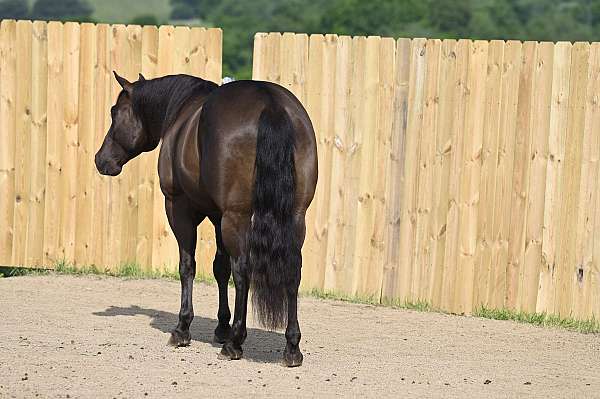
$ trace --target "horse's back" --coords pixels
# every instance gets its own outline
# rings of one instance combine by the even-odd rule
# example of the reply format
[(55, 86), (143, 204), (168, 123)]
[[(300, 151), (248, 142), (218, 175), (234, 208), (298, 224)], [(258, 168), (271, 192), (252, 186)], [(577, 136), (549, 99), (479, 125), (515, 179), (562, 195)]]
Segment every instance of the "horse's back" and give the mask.
[(266, 108), (274, 105), (287, 113), (294, 128), (294, 159), (296, 175), (296, 201), (299, 212), (305, 211), (314, 196), (317, 174), (317, 159), (315, 134), (307, 112), (295, 96), (286, 89), (273, 83), (256, 81), (236, 81), (223, 86), (211, 94), (204, 106), (199, 127), (200, 135), (201, 173), (203, 181), (212, 193), (214, 202), (223, 210), (245, 213), (251, 212), (251, 205), (258, 128), (261, 114)]

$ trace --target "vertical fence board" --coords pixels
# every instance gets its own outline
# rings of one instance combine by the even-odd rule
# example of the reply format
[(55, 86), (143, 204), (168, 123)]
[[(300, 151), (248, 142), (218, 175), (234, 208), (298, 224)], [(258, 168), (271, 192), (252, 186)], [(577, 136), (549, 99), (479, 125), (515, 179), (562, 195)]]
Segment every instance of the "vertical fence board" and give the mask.
[(500, 112), (504, 57), (504, 41), (495, 40), (490, 42), (488, 50), (488, 55), (486, 81), (486, 91), (482, 145), (480, 180), (479, 185), (479, 202), (477, 235), (476, 264), (478, 268), (476, 273), (477, 279), (476, 295), (474, 301), (476, 306), (489, 306), (491, 301), (490, 288), (493, 274), (492, 263), (492, 254), (496, 182), (500, 117)]
[[(588, 74), (589, 43), (575, 43), (572, 50), (569, 101), (566, 137), (565, 138), (565, 156), (563, 164), (562, 185), (563, 192), (559, 220), (559, 230), (562, 235), (558, 263), (558, 284), (556, 288), (556, 301), (555, 312), (562, 316), (572, 316), (573, 292), (583, 281), (584, 270), (577, 256), (576, 241), (579, 235), (579, 226), (583, 227), (583, 222), (578, 215), (584, 210), (579, 207), (580, 186), (582, 174), (582, 163), (585, 117), (585, 109)], [(579, 302), (580, 295), (576, 294), (576, 298)]]
[[(153, 265), (156, 269), (165, 270), (177, 270), (178, 260), (178, 251), (176, 242), (167, 220), (165, 212), (165, 201), (157, 178), (154, 182), (154, 219), (153, 228), (152, 261)], [(157, 70), (158, 76), (171, 74), (173, 70), (174, 32), (174, 28), (170, 26), (160, 26), (158, 36), (158, 53)]]
[(548, 138), (552, 92), (553, 51), (554, 47), (552, 43), (539, 43), (537, 49), (533, 75), (533, 94), (531, 112), (531, 122), (532, 134), (530, 176), (528, 190), (527, 217), (523, 266), (523, 276), (521, 282), (519, 308), (524, 311), (535, 312), (537, 300), (539, 277), (542, 260), (542, 245), (545, 193), (546, 177), (546, 168), (548, 161)]
[(22, 266), (26, 265), (27, 234), (30, 198), (31, 152), (31, 94), (32, 70), (31, 66), (32, 48), (32, 21), (18, 21), (16, 27), (16, 84), (15, 109), (16, 113), (15, 140), (15, 169), (14, 206), (12, 265)]
[(15, 135), (10, 132), (15, 132), (16, 124), (15, 107), (16, 85), (16, 22), (12, 20), (1, 20), (0, 25), (0, 156), (0, 212), (0, 223), (3, 227), (0, 231), (0, 263), (7, 265), (11, 264), (12, 259), (15, 177)]
[[(321, 219), (327, 205), (324, 199), (325, 189), (328, 185), (329, 165), (325, 160), (328, 155), (328, 147), (325, 141), (325, 123), (322, 118), (321, 110), (324, 105), (322, 83), (324, 79), (323, 66), (326, 48), (325, 38), (321, 35), (311, 35), (309, 40), (308, 57), (308, 80), (307, 95), (305, 106), (311, 118), (316, 135), (319, 165), (324, 165), (320, 168), (319, 181), (315, 194), (314, 205), (309, 208), (306, 218), (306, 240), (303, 248), (302, 287), (323, 288), (320, 277), (319, 266), (322, 260), (319, 256), (322, 242), (326, 233), (326, 220)], [(266, 58), (267, 62), (279, 56), (279, 47), (271, 44), (273, 39), (271, 35), (267, 38), (267, 54), (272, 54), (270, 58)], [(265, 73), (267, 77), (279, 76), (271, 70)]]
[(399, 282), (398, 296), (400, 300), (415, 299), (412, 290), (413, 257), (414, 253), (416, 198), (418, 183), (418, 171), (420, 134), (423, 116), (423, 103), (424, 99), (426, 68), (425, 47), (426, 39), (413, 39), (411, 54), (411, 68), (409, 84), (407, 126), (405, 146), (405, 153), (402, 180), (402, 197), (400, 221), (399, 259), (398, 273)]
[(582, 199), (585, 203), (585, 226), (581, 240), (582, 251), (581, 262), (584, 266), (583, 294), (584, 298), (582, 308), (580, 312), (580, 317), (585, 318), (593, 317), (598, 319), (600, 315), (599, 310), (595, 305), (600, 297), (600, 270), (598, 266), (600, 259), (595, 256), (595, 247), (600, 239), (598, 213), (600, 209), (600, 185), (598, 181), (600, 170), (600, 130), (596, 127), (600, 126), (600, 43), (593, 43), (590, 50), (585, 127), (585, 133), (589, 138), (588, 172), (587, 177), (587, 189), (583, 194)]
[(442, 287), (441, 300), (442, 308), (452, 312), (458, 312), (458, 307), (455, 300), (456, 281), (458, 256), (459, 212), (458, 208), (460, 192), (460, 174), (464, 139), (465, 107), (468, 96), (467, 81), (469, 61), (472, 44), (469, 40), (459, 40), (456, 47), (456, 75), (453, 81), (454, 111), (450, 129), (452, 129), (452, 138), (450, 150), (451, 168), (448, 179), (448, 212), (446, 218), (446, 233), (450, 240), (446, 240), (444, 256), (444, 277)]
[(417, 204), (414, 253), (414, 268), (411, 291), (415, 293), (417, 300), (429, 300), (429, 276), (431, 272), (431, 242), (429, 238), (429, 222), (432, 208), (433, 170), (435, 162), (435, 147), (437, 115), (439, 106), (438, 77), (441, 55), (441, 40), (428, 40), (425, 48), (426, 54), (426, 73), (423, 112), (423, 120), (420, 133), (421, 139), (419, 150), (418, 178), (417, 195)]
[(472, 43), (469, 61), (466, 88), (468, 95), (465, 107), (464, 137), (462, 154), (459, 189), (458, 215), (459, 219), (456, 288), (455, 295), (456, 309), (458, 313), (471, 313), (474, 305), (475, 275), (475, 261), (477, 242), (477, 224), (479, 193), (479, 187), (481, 168), (481, 156), (483, 136), (485, 101), (486, 75), (489, 43), (485, 41), (476, 41)]
[(363, 135), (360, 143), (361, 161), (358, 179), (358, 203), (356, 217), (356, 225), (362, 227), (356, 229), (355, 247), (353, 263), (355, 265), (352, 284), (351, 292), (364, 295), (370, 292), (366, 286), (368, 275), (377, 266), (370, 263), (369, 254), (372, 243), (371, 239), (372, 233), (375, 201), (374, 192), (376, 166), (378, 162), (375, 151), (377, 143), (377, 122), (379, 74), (379, 57), (380, 37), (370, 36), (366, 40), (365, 61), (365, 85), (363, 94), (364, 112), (360, 119), (360, 129), (364, 132), (371, 132)]
[(529, 181), (532, 133), (531, 116), (531, 109), (533, 93), (533, 71), (535, 63), (537, 46), (537, 42), (525, 42), (522, 47), (522, 54), (518, 100), (514, 156), (514, 165), (512, 181), (512, 191), (510, 216), (511, 224), (508, 240), (508, 261), (506, 267), (506, 283), (505, 306), (514, 309), (518, 307), (519, 297), (521, 293), (519, 282), (522, 278), (523, 270), (523, 259), (525, 247), (525, 234), (527, 219), (527, 188)]
[(432, 215), (430, 223), (430, 234), (432, 242), (430, 248), (432, 261), (430, 283), (432, 292), (431, 303), (435, 308), (440, 308), (442, 304), (442, 289), (445, 264), (444, 260), (445, 248), (447, 240), (446, 227), (446, 217), (448, 210), (448, 185), (451, 163), (451, 154), (454, 129), (450, 129), (454, 115), (455, 102), (454, 100), (456, 68), (456, 48), (457, 42), (453, 40), (446, 40), (442, 42), (438, 88), (439, 108), (437, 114), (435, 146), (435, 162), (433, 166), (432, 209)]
[(47, 88), (48, 92), (47, 109), (47, 123), (46, 158), (47, 166), (45, 184), (46, 188), (45, 205), (46, 210), (44, 224), (44, 264), (49, 266), (65, 258), (60, 248), (60, 230), (62, 226), (62, 207), (61, 203), (62, 195), (62, 180), (61, 176), (62, 162), (61, 148), (63, 125), (63, 24), (58, 22), (48, 22), (48, 79)]
[(343, 270), (345, 262), (344, 255), (344, 240), (343, 236), (345, 219), (344, 208), (348, 202), (347, 197), (348, 193), (344, 184), (347, 170), (344, 166), (348, 155), (347, 151), (350, 143), (349, 126), (349, 119), (350, 99), (348, 95), (352, 81), (351, 57), (352, 45), (352, 39), (347, 36), (339, 36), (338, 41), (338, 46), (336, 55), (334, 96), (335, 100), (332, 152), (331, 164), (332, 164), (329, 196), (328, 197), (329, 205), (328, 236), (325, 261), (324, 290), (333, 290), (342, 285), (337, 280), (339, 270)]
[(386, 208), (385, 222), (386, 226), (385, 261), (382, 280), (382, 298), (392, 299), (398, 296), (400, 278), (399, 273), (399, 246), (395, 244), (400, 240), (401, 201), (403, 184), (402, 180), (405, 154), (404, 149), (407, 124), (409, 85), (412, 40), (406, 39), (399, 39), (396, 44), (396, 51), (393, 96), (393, 117), (390, 144), (390, 151), (387, 157), (386, 180)]
[(32, 61), (31, 122), (31, 164), (30, 187), (30, 200), (28, 220), (29, 224), (27, 234), (27, 251), (25, 259), (25, 265), (36, 267), (44, 266), (43, 261), (44, 204), (45, 200), (46, 150), (47, 122), (46, 110), (47, 102), (48, 67), (47, 52), (47, 22), (37, 21), (33, 23), (32, 46)]
[(62, 203), (60, 247), (66, 261), (72, 264), (75, 260), (75, 239), (77, 200), (77, 169), (71, 165), (77, 165), (78, 131), (79, 117), (78, 119), (79, 83), (80, 31), (80, 25), (76, 23), (66, 22), (63, 29), (64, 40), (63, 51), (63, 91), (62, 95), (63, 107), (63, 116), (61, 138), (61, 157), (62, 165), (60, 172), (62, 183), (61, 187)]
[[(105, 24), (98, 24), (96, 28), (96, 54), (94, 91), (95, 95), (94, 112), (94, 124), (95, 128), (94, 141), (94, 152), (99, 149), (110, 126), (110, 108), (112, 104), (112, 82), (114, 78), (112, 74), (110, 53), (112, 40), (111, 27)], [(109, 210), (111, 206), (109, 198), (109, 186), (110, 178), (95, 172), (93, 176), (93, 201), (92, 206), (94, 239), (92, 243), (92, 264), (102, 269), (108, 266), (112, 254), (108, 251), (109, 233), (111, 227), (109, 221)]]
[(96, 98), (95, 87), (95, 79), (96, 73), (95, 64), (97, 56), (96, 51), (96, 26), (92, 24), (81, 24), (81, 42), (79, 72), (80, 79), (79, 92), (79, 108), (78, 112), (79, 122), (79, 145), (77, 149), (77, 189), (78, 197), (76, 213), (77, 224), (76, 228), (75, 261), (77, 265), (88, 265), (92, 263), (91, 250), (95, 232), (92, 222), (81, 222), (85, 220), (90, 221), (94, 220), (94, 207), (89, 205), (94, 204), (94, 188), (91, 184), (94, 180), (93, 176), (96, 172), (94, 162), (94, 151), (95, 122), (94, 103)]
[(555, 46), (553, 65), (552, 99), (548, 143), (548, 159), (546, 179), (543, 235), (542, 250), (542, 265), (536, 309), (539, 312), (553, 312), (555, 303), (555, 286), (557, 281), (556, 264), (558, 260), (557, 250), (561, 238), (559, 229), (560, 207), (562, 192), (561, 181), (564, 162), (565, 146), (565, 133), (567, 129), (567, 116), (569, 100), (569, 88), (571, 57), (571, 44), (567, 42), (559, 42)]
[(500, 120), (498, 145), (496, 182), (494, 206), (492, 261), (492, 269), (490, 286), (491, 290), (491, 303), (494, 308), (504, 308), (506, 289), (506, 266), (508, 262), (508, 242), (511, 225), (510, 214), (511, 208), (512, 182), (514, 166), (514, 154), (517, 112), (521, 65), (522, 47), (520, 42), (510, 41), (505, 44), (502, 84), (502, 95), (500, 107)]
[[(151, 270), (153, 265), (152, 252), (152, 242), (154, 211), (154, 191), (157, 186), (155, 183), (158, 179), (157, 173), (158, 151), (154, 150), (152, 152), (141, 154), (139, 163), (138, 207), (136, 261), (146, 270)], [(143, 26), (141, 34), (141, 72), (146, 79), (152, 79), (158, 76), (157, 72), (158, 50), (158, 29), (153, 26)], [(190, 51), (194, 52), (195, 47)]]

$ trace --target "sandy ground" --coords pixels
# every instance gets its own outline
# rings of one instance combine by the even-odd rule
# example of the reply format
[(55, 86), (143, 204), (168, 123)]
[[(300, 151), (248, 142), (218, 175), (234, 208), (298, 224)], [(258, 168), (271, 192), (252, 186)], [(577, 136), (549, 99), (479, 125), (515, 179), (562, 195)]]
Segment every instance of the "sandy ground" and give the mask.
[(193, 344), (186, 348), (167, 347), (168, 332), (176, 323), (179, 299), (178, 282), (162, 280), (126, 280), (111, 278), (55, 276), (50, 275), (0, 279), (0, 397), (120, 398), (215, 397), (429, 397), (452, 398), (513, 397), (600, 398), (600, 337), (507, 322), (401, 310), (304, 298), (300, 302), (300, 309), (304, 363), (303, 367), (290, 369), (281, 366), (280, 360), (285, 341), (283, 333), (260, 330), (251, 321), (243, 359), (239, 361), (218, 360), (219, 347), (211, 344), (217, 309), (216, 286), (196, 284), (194, 295), (196, 317), (192, 326)]

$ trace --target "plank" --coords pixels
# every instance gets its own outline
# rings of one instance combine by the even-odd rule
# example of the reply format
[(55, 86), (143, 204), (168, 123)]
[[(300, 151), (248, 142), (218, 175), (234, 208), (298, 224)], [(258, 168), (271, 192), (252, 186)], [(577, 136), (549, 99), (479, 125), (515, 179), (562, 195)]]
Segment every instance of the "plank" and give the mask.
[[(364, 103), (364, 112), (360, 119), (360, 127), (363, 133), (361, 144), (361, 161), (358, 179), (358, 203), (356, 217), (356, 242), (353, 262), (355, 266), (352, 285), (350, 293), (365, 296), (373, 295), (377, 291), (374, 284), (368, 287), (369, 277), (377, 266), (371, 263), (371, 246), (377, 246), (375, 213), (378, 200), (375, 193), (377, 189), (377, 173), (381, 173), (377, 166), (381, 165), (377, 150), (378, 134), (378, 124), (377, 115), (379, 107), (379, 102), (380, 62), (383, 61), (379, 58), (381, 38), (377, 36), (368, 36), (366, 43), (365, 87), (362, 95)], [(375, 296), (379, 296), (380, 292), (377, 292)]]
[(506, 282), (505, 307), (512, 309), (517, 309), (519, 304), (520, 289), (520, 282), (523, 277), (523, 261), (526, 241), (525, 237), (527, 218), (528, 187), (529, 181), (531, 152), (532, 148), (532, 103), (534, 94), (533, 87), (533, 74), (535, 65), (537, 46), (537, 42), (525, 42), (522, 46), (522, 58), (517, 109), (514, 163), (513, 171), (511, 207), (510, 213), (511, 225), (508, 240), (508, 261), (506, 267)]
[(43, 247), (45, 191), (46, 159), (47, 114), (48, 59), (47, 54), (48, 48), (47, 23), (40, 21), (33, 22), (31, 72), (32, 70), (31, 107), (31, 151), (30, 200), (28, 220), (29, 224), (27, 231), (27, 249), (25, 263), (33, 267), (48, 266), (44, 264)]
[[(318, 216), (325, 213), (327, 205), (323, 199), (328, 182), (323, 178), (328, 176), (327, 168), (329, 164), (325, 160), (328, 151), (323, 132), (326, 126), (323, 120), (321, 111), (323, 107), (323, 66), (325, 54), (325, 37), (321, 35), (311, 35), (309, 39), (307, 81), (307, 96), (305, 106), (310, 117), (314, 128), (317, 142), (318, 162), (320, 166), (319, 171), (319, 180), (313, 201), (306, 214), (306, 238), (302, 251), (303, 261), (301, 285), (302, 289), (322, 288), (321, 277), (319, 269), (322, 259), (320, 258), (321, 242), (324, 238), (326, 226), (325, 221)], [(276, 62), (280, 61), (279, 50), (279, 41), (282, 37), (269, 34), (266, 39), (265, 56), (266, 64), (264, 78), (271, 81), (275, 77), (279, 78), (279, 71), (274, 71), (270, 61)]]
[(48, 53), (47, 116), (46, 160), (47, 164), (45, 184), (46, 188), (45, 197), (44, 244), (44, 265), (51, 266), (64, 259), (64, 252), (60, 247), (60, 232), (62, 225), (62, 208), (61, 201), (63, 197), (62, 190), (63, 184), (61, 171), (63, 166), (61, 152), (62, 154), (63, 110), (63, 47), (64, 43), (63, 24), (58, 22), (48, 22)]
[(386, 240), (384, 266), (382, 280), (382, 300), (390, 300), (397, 297), (400, 279), (399, 272), (399, 258), (400, 224), (402, 205), (402, 180), (405, 154), (404, 149), (406, 137), (408, 106), (409, 83), (411, 66), (411, 47), (412, 43), (410, 39), (399, 39), (396, 43), (396, 53), (393, 94), (393, 117), (390, 141), (390, 152), (387, 157), (386, 178), (386, 213), (385, 217), (386, 229)]
[(0, 181), (0, 223), (3, 227), (0, 231), (0, 263), (7, 265), (12, 264), (13, 225), (14, 213), (15, 169), (15, 141), (16, 119), (14, 98), (16, 94), (16, 22), (12, 20), (1, 20), (0, 25), (0, 133)]
[(600, 48), (598, 43), (593, 43), (589, 49), (587, 84), (585, 98), (582, 152), (581, 179), (578, 208), (580, 213), (577, 222), (576, 250), (575, 259), (580, 268), (577, 272), (576, 283), (573, 288), (572, 313), (577, 319), (589, 319), (593, 316), (592, 301), (595, 280), (593, 258), (595, 210), (597, 206), (596, 188), (598, 180), (598, 160), (600, 156), (600, 135), (597, 128), (598, 118), (599, 117), (597, 99), (600, 81)]
[[(347, 160), (347, 152), (350, 142), (349, 130), (351, 99), (349, 95), (349, 91), (352, 84), (352, 38), (348, 36), (339, 36), (337, 44), (335, 70), (335, 92), (333, 140), (331, 163), (330, 191), (327, 198), (329, 205), (328, 236), (324, 269), (324, 290), (333, 291), (343, 284), (344, 280), (340, 272), (344, 270), (345, 261), (344, 256), (344, 241), (345, 208), (349, 201), (346, 197), (348, 193), (344, 184), (347, 172), (345, 167)], [(307, 93), (307, 100), (313, 96), (311, 101), (316, 101), (315, 94)], [(311, 85), (309, 79), (307, 87), (312, 89), (316, 86)], [(315, 200), (311, 207), (317, 206)], [(343, 279), (338, 282), (338, 276)]]
[(492, 263), (492, 253), (496, 182), (500, 117), (500, 110), (502, 87), (502, 73), (505, 41), (495, 40), (490, 42), (488, 50), (488, 63), (486, 79), (486, 93), (484, 115), (479, 193), (479, 202), (477, 234), (476, 263), (477, 268), (476, 272), (477, 286), (475, 290), (474, 306), (489, 306), (491, 298), (489, 289), (493, 274)]
[(531, 313), (535, 312), (536, 308), (540, 270), (542, 263), (542, 245), (546, 176), (546, 168), (548, 161), (548, 138), (552, 92), (552, 77), (554, 46), (551, 42), (538, 43), (536, 55), (535, 68), (533, 74), (533, 95), (531, 110), (531, 123), (532, 133), (530, 177), (528, 186), (527, 217), (525, 237), (525, 245), (523, 265), (523, 274), (521, 282), (519, 309)]
[(561, 181), (565, 152), (565, 134), (567, 127), (567, 114), (569, 102), (571, 53), (571, 43), (565, 42), (560, 42), (555, 45), (553, 64), (552, 99), (550, 119), (550, 127), (548, 139), (548, 162), (546, 170), (546, 188), (545, 195), (543, 236), (542, 247), (542, 270), (540, 274), (540, 278), (536, 308), (536, 312), (553, 312), (555, 303), (556, 269), (556, 264), (558, 260), (557, 249), (560, 240), (558, 227), (559, 223), (559, 205), (561, 201)]
[(27, 236), (30, 196), (31, 156), (31, 83), (32, 77), (31, 73), (32, 41), (32, 21), (17, 21), (16, 26), (16, 90), (14, 99), (16, 116), (15, 135), (15, 165), (14, 209), (13, 230), (12, 265), (19, 266), (26, 266)]
[(206, 50), (207, 56), (205, 78), (219, 84), (222, 82), (222, 44), (223, 40), (222, 37), (222, 30), (219, 28), (212, 28), (207, 30), (208, 37), (207, 39)]
[[(154, 210), (154, 196), (155, 182), (158, 181), (157, 167), (158, 159), (158, 150), (156, 150), (140, 155), (139, 164), (138, 203), (137, 238), (136, 260), (145, 271), (152, 271), (152, 241)], [(157, 77), (158, 45), (158, 28), (151, 26), (142, 27), (141, 72), (147, 80)], [(193, 57), (191, 64), (194, 65)]]
[(266, 77), (266, 73), (267, 63), (266, 58), (264, 55), (266, 51), (267, 39), (268, 34), (261, 32), (257, 32), (254, 37), (253, 48), (253, 58), (252, 79), (257, 80), (264, 80)]
[(584, 301), (581, 312), (581, 317), (598, 319), (600, 315), (600, 274), (600, 259), (597, 247), (600, 236), (598, 227), (600, 223), (600, 185), (597, 184), (600, 172), (600, 133), (597, 128), (600, 124), (600, 43), (592, 43), (590, 50), (588, 83), (585, 128), (585, 133), (589, 140), (587, 191), (584, 192), (583, 199), (589, 199), (586, 205), (585, 225), (582, 239), (581, 262), (588, 272), (584, 279)]
[(66, 22), (63, 29), (63, 38), (64, 42), (63, 49), (63, 83), (61, 97), (63, 104), (63, 114), (60, 151), (61, 151), (61, 203), (62, 207), (60, 237), (59, 245), (65, 261), (72, 264), (75, 260), (75, 243), (77, 199), (78, 195), (77, 188), (77, 149), (79, 145), (78, 134), (79, 117), (78, 113), (79, 93), (79, 68), (80, 46), (80, 24), (71, 22)]
[[(112, 34), (110, 25), (98, 24), (96, 28), (96, 67), (94, 83), (95, 100), (94, 105), (94, 150), (98, 151), (110, 127), (111, 122), (110, 113), (110, 108), (113, 104), (112, 91), (112, 80), (113, 80), (111, 60)], [(109, 213), (111, 206), (109, 194), (110, 188), (110, 177), (101, 175), (96, 170), (93, 175), (93, 200), (92, 207), (94, 239), (92, 243), (91, 256), (91, 263), (101, 270), (110, 265), (112, 254), (109, 250), (109, 231), (113, 229), (110, 224)]]
[(79, 91), (79, 107), (78, 112), (79, 118), (78, 133), (79, 145), (77, 149), (77, 186), (78, 200), (76, 206), (76, 218), (75, 263), (80, 266), (90, 265), (94, 261), (91, 255), (92, 247), (96, 232), (92, 225), (89, 221), (94, 220), (93, 210), (94, 196), (93, 177), (95, 173), (94, 155), (96, 149), (94, 145), (95, 127), (95, 101), (96, 97), (95, 88), (95, 77), (96, 73), (95, 66), (97, 57), (96, 50), (96, 26), (89, 23), (81, 24), (80, 33), (80, 51), (79, 74), (80, 78)]
[(470, 314), (474, 309), (476, 271), (477, 221), (479, 206), (479, 191), (481, 171), (481, 156), (483, 144), (483, 136), (486, 88), (489, 42), (485, 41), (474, 41), (470, 50), (466, 88), (468, 93), (465, 106), (464, 136), (460, 175), (458, 206), (459, 227), (455, 300), (456, 312), (463, 314)]
[(429, 284), (431, 291), (430, 301), (433, 307), (438, 308), (442, 307), (442, 288), (445, 264), (444, 257), (447, 238), (446, 229), (446, 219), (448, 211), (448, 184), (450, 173), (453, 136), (455, 131), (451, 128), (455, 110), (455, 101), (456, 57), (456, 40), (449, 39), (442, 42), (440, 60), (438, 89), (439, 105), (436, 118), (435, 147), (435, 159), (433, 167), (432, 196), (432, 214), (430, 219), (429, 232), (431, 239), (430, 249), (431, 267)]
[(411, 291), (415, 293), (416, 299), (429, 301), (430, 295), (431, 254), (431, 241), (429, 237), (429, 224), (432, 212), (432, 203), (433, 175), (436, 153), (435, 141), (436, 137), (437, 113), (439, 109), (438, 89), (439, 85), (439, 72), (442, 42), (438, 40), (428, 40), (425, 46), (426, 79), (425, 84), (423, 112), (423, 120), (420, 133), (421, 137), (419, 152), (419, 164), (415, 166), (418, 171), (417, 200), (417, 208), (415, 226), (415, 233), (414, 258), (412, 276), (412, 284)]
[(520, 79), (520, 72), (522, 61), (522, 43), (514, 41), (509, 41), (505, 44), (504, 53), (499, 129), (496, 181), (496, 185), (494, 197), (494, 214), (492, 235), (493, 243), (491, 257), (492, 261), (491, 265), (490, 282), (488, 286), (488, 303), (495, 308), (503, 308), (505, 304), (506, 282), (506, 266), (508, 262), (508, 242), (511, 226), (510, 218), (513, 174), (517, 111)]
[(190, 29), (189, 46), (189, 54), (190, 74), (199, 77), (204, 78), (206, 75), (206, 71), (208, 59), (207, 50), (208, 33), (206, 29), (201, 27), (194, 27)]
[(453, 92), (454, 97), (453, 101), (455, 105), (451, 122), (452, 136), (450, 147), (450, 172), (448, 176), (448, 211), (446, 217), (446, 233), (447, 237), (444, 250), (444, 276), (442, 285), (441, 302), (442, 309), (452, 312), (459, 312), (455, 302), (455, 296), (458, 254), (459, 212), (458, 208), (460, 189), (460, 172), (463, 152), (465, 107), (467, 96), (467, 75), (472, 43), (467, 40), (459, 40), (456, 46), (456, 68)]
[(411, 54), (411, 67), (409, 84), (408, 103), (407, 125), (405, 147), (405, 152), (402, 181), (402, 202), (400, 220), (400, 230), (398, 276), (400, 280), (397, 295), (399, 300), (416, 299), (412, 287), (412, 277), (415, 231), (416, 194), (418, 181), (418, 169), (413, 166), (418, 165), (420, 133), (423, 116), (423, 110), (426, 68), (425, 49), (426, 39), (413, 39)]
[[(152, 254), (153, 269), (176, 271), (178, 268), (178, 261), (179, 261), (177, 244), (166, 218), (164, 197), (160, 188), (159, 181), (157, 178), (154, 183), (154, 210)], [(174, 49), (174, 28), (171, 26), (160, 26), (158, 36), (158, 56), (157, 65), (158, 77), (172, 73), (174, 68), (172, 56)]]
[[(579, 306), (583, 290), (583, 279), (586, 273), (581, 262), (581, 258), (577, 259), (576, 240), (581, 238), (579, 226), (583, 227), (584, 222), (579, 217), (582, 210), (579, 206), (580, 189), (582, 174), (582, 164), (586, 98), (589, 63), (589, 42), (577, 42), (572, 47), (569, 101), (567, 120), (567, 127), (565, 139), (565, 156), (563, 164), (564, 171), (561, 177), (562, 195), (560, 204), (559, 225), (558, 230), (561, 235), (557, 266), (557, 280), (554, 312), (561, 316), (574, 316), (573, 305)], [(573, 293), (577, 287), (577, 294)]]

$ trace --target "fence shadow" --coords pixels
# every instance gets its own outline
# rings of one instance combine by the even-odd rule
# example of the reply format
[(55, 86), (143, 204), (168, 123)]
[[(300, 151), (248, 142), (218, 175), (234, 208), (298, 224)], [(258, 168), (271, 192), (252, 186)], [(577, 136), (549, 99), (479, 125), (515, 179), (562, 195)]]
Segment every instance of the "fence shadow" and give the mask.
[[(281, 333), (253, 328), (248, 328), (248, 336), (243, 346), (244, 350), (243, 358), (254, 362), (267, 363), (277, 363), (281, 361), (283, 348), (285, 347), (285, 335)], [(144, 308), (134, 305), (127, 307), (110, 306), (104, 311), (93, 312), (93, 315), (105, 317), (145, 315), (150, 318), (150, 326), (169, 335), (177, 323), (178, 315), (174, 313), (148, 308)], [(196, 315), (190, 329), (192, 337), (192, 341), (196, 341), (209, 344), (217, 348), (221, 348), (222, 344), (217, 344), (213, 342), (214, 329), (217, 327), (217, 320)], [(158, 343), (166, 345), (167, 337), (165, 337), (165, 341)]]

